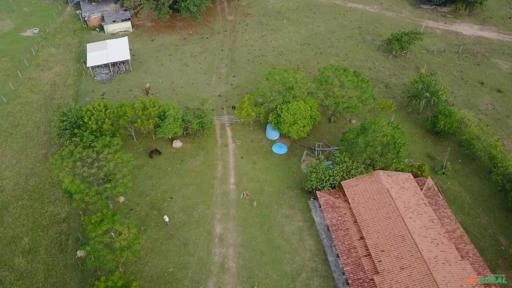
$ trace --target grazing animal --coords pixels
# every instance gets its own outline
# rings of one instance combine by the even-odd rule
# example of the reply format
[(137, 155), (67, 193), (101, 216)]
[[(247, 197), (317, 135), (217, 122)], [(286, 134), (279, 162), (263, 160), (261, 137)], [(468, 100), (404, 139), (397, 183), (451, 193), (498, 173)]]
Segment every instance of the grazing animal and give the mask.
[(149, 96), (151, 88), (151, 85), (148, 83), (147, 82), (144, 89), (145, 91), (145, 95), (148, 96)]
[(152, 149), (149, 153), (149, 157), (152, 158), (155, 156), (159, 156), (163, 153), (157, 148)]
[(170, 218), (166, 215), (164, 215), (163, 218), (164, 221), (168, 226), (170, 222)]
[(234, 105), (231, 106), (232, 110), (236, 110), (236, 106)]

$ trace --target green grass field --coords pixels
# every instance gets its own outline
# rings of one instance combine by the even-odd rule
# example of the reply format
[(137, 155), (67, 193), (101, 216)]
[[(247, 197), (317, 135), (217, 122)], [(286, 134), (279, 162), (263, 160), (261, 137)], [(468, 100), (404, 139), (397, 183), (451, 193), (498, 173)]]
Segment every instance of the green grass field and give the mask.
[[(438, 73), (453, 97), (454, 104), (475, 114), (512, 147), (510, 134), (512, 102), (508, 96), (512, 93), (512, 42), (492, 40), (425, 28), (425, 40), (414, 48), (409, 56), (397, 59), (384, 55), (378, 48), (381, 39), (398, 29), (421, 28), (418, 24), (385, 15), (347, 7), (328, 0), (295, 0), (234, 1), (230, 7), (235, 19), (209, 18), (203, 27), (176, 31), (169, 25), (167, 30), (144, 26), (129, 34), (133, 71), (106, 83), (95, 82), (82, 67), (84, 44), (90, 41), (104, 39), (104, 35), (82, 29), (76, 17), (62, 6), (43, 1), (7, 1), (7, 12), (0, 12), (0, 94), (7, 102), (0, 99), (0, 138), (3, 142), (0, 151), (0, 207), (3, 232), (0, 239), (0, 287), (85, 287), (91, 279), (75, 260), (74, 254), (80, 243), (78, 215), (51, 175), (49, 157), (56, 150), (51, 124), (58, 110), (71, 102), (86, 103), (95, 99), (126, 100), (142, 95), (145, 82), (151, 83), (153, 93), (162, 100), (197, 106), (204, 99), (222, 115), (220, 107), (234, 105), (272, 67), (298, 67), (312, 74), (324, 64), (339, 63), (361, 71), (371, 79), (379, 97), (396, 100), (399, 108), (394, 117), (406, 131), (411, 157), (420, 160), (443, 159), (448, 151), (452, 170), (447, 176), (434, 176), (453, 210), (494, 273), (506, 273), (512, 280), (512, 233), (507, 224), (512, 215), (484, 172), (452, 143), (429, 135), (418, 120), (406, 111), (401, 100), (405, 84), (423, 67)], [(234, 125), (236, 191), (234, 200), (224, 195), (216, 198), (215, 191), (228, 190), (225, 177), (219, 185), (217, 172), (218, 162), (228, 168), (228, 149), (224, 139), (219, 147), (213, 134), (203, 138), (186, 138), (182, 150), (172, 150), (168, 143), (158, 142), (164, 153), (159, 159), (150, 160), (146, 155), (150, 142), (134, 144), (127, 140), (126, 147), (136, 158), (133, 174), (134, 188), (126, 193), (126, 209), (122, 212), (141, 228), (144, 241), (141, 257), (127, 269), (145, 287), (206, 287), (212, 277), (219, 277), (226, 271), (213, 269), (215, 207), (234, 211), (233, 225), (237, 287), (332, 287), (330, 272), (307, 205), (308, 195), (301, 190), (302, 174), (299, 166), (303, 148), (295, 143), (286, 157), (273, 156), (260, 126)], [(490, 1), (485, 11), (457, 20), (495, 26), (511, 31), (510, 3), (504, 0)], [(417, 10), (407, 1), (381, 1), (366, 0), (357, 2), (436, 21), (453, 21), (430, 11)], [(303, 144), (324, 141), (335, 144), (348, 123), (328, 124), (324, 121)], [(36, 37), (23, 37), (18, 34), (34, 26), (49, 28)], [(168, 228), (160, 221), (163, 214), (171, 215), (172, 223)], [(251, 200), (241, 200), (239, 194), (250, 192)], [(35, 44), (39, 48), (35, 56), (31, 53)], [(358, 121), (372, 116), (357, 115)]]

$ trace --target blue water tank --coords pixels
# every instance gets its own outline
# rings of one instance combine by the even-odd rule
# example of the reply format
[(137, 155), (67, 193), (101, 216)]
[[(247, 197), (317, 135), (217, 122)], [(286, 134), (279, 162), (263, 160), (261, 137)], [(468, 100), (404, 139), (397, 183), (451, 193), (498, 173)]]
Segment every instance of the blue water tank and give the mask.
[(266, 135), (267, 139), (272, 140), (270, 141), (274, 141), (280, 138), (280, 132), (276, 129), (269, 123), (268, 123), (266, 127)]
[(282, 143), (276, 143), (272, 146), (272, 150), (275, 154), (282, 155), (287, 153), (288, 149), (287, 145), (286, 145)]

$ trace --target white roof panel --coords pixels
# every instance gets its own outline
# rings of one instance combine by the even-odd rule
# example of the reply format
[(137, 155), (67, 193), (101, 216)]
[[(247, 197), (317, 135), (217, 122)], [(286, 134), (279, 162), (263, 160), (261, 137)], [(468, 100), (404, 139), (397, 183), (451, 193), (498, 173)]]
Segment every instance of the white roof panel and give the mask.
[(116, 62), (129, 60), (131, 59), (129, 46), (128, 37), (121, 37), (123, 38), (112, 39), (98, 42), (88, 43), (87, 46), (87, 67), (91, 67)]

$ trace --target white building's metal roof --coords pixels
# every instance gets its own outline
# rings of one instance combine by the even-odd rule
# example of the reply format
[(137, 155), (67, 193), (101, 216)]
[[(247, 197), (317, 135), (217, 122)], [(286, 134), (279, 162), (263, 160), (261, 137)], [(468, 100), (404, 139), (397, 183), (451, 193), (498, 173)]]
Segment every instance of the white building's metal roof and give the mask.
[(88, 43), (87, 46), (87, 67), (91, 67), (116, 62), (125, 61), (131, 59), (129, 46), (128, 37), (121, 37), (123, 38), (112, 39), (98, 42)]

